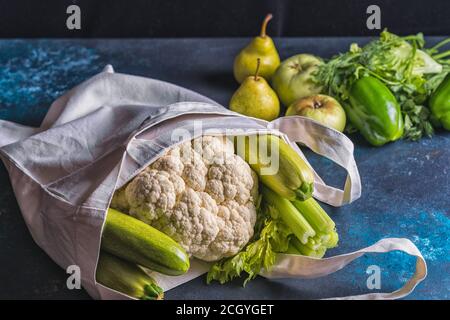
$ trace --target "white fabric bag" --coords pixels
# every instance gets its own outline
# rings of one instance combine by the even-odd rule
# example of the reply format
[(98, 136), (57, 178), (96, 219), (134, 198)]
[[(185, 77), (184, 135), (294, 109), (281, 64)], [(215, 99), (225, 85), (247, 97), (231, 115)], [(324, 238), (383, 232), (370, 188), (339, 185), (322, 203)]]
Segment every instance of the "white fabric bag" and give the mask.
[[(120, 299), (129, 297), (96, 283), (95, 273), (100, 247), (101, 234), (106, 212), (114, 190), (123, 185), (175, 143), (172, 138), (174, 130), (183, 130), (190, 133), (192, 138), (205, 134), (230, 134), (266, 132), (279, 135), (304, 157), (295, 142), (303, 143), (315, 152), (330, 159), (347, 170), (348, 174), (343, 191), (326, 185), (316, 173), (314, 197), (331, 205), (338, 206), (355, 201), (361, 194), (360, 178), (353, 155), (353, 144), (345, 135), (303, 117), (287, 117), (268, 122), (239, 115), (196, 93), (161, 81), (115, 73), (110, 65), (104, 71), (67, 92), (52, 104), (40, 128), (31, 128), (0, 120), (0, 155), (9, 173), (12, 185), (24, 219), (34, 240), (58, 265), (65, 269), (70, 265), (77, 265), (81, 268), (82, 285), (94, 299)], [(324, 259), (316, 259), (302, 256), (281, 254), (275, 267), (269, 272), (261, 273), (268, 278), (311, 278), (324, 276), (342, 268), (350, 262), (366, 253), (381, 253), (398, 250), (417, 257), (416, 272), (405, 286), (393, 293), (381, 293), (352, 297), (362, 299), (386, 298), (390, 299), (403, 297), (412, 291), (416, 285), (426, 277), (426, 264), (418, 249), (408, 239), (384, 239), (369, 247), (352, 253)], [(187, 274), (175, 277), (153, 274), (166, 291), (206, 272), (210, 264), (194, 260)], [(200, 130), (196, 127), (200, 120), (202, 126)]]

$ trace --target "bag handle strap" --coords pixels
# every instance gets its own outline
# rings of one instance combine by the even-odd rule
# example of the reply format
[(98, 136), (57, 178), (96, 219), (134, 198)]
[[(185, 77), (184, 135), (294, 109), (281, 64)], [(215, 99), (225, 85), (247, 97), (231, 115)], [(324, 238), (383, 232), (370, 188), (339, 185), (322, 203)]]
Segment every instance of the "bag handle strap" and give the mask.
[[(315, 177), (315, 188), (313, 196), (321, 201), (334, 206), (341, 206), (352, 202), (360, 197), (361, 193), (361, 182), (358, 170), (353, 154), (354, 150), (354, 146), (350, 139), (345, 135), (338, 131), (323, 125), (309, 118), (298, 116), (291, 116), (276, 119), (268, 124), (268, 128), (277, 130), (285, 134), (292, 142), (297, 142), (302, 143), (308, 147), (314, 152), (331, 160), (342, 167), (348, 172), (343, 190), (327, 185), (311, 166)], [(291, 143), (291, 146), (307, 161), (300, 149), (295, 143)]]
[(273, 279), (280, 278), (316, 278), (328, 275), (342, 269), (351, 262), (368, 253), (385, 253), (393, 251), (401, 251), (416, 257), (415, 273), (404, 286), (394, 292), (386, 293), (373, 293), (344, 297), (329, 298), (331, 299), (350, 300), (399, 299), (410, 294), (418, 284), (426, 278), (427, 274), (427, 267), (426, 262), (418, 249), (410, 240), (403, 238), (385, 238), (370, 246), (357, 251), (328, 258), (318, 259), (300, 255), (284, 254), (279, 254), (277, 262), (273, 268), (268, 272), (262, 272), (262, 276)]

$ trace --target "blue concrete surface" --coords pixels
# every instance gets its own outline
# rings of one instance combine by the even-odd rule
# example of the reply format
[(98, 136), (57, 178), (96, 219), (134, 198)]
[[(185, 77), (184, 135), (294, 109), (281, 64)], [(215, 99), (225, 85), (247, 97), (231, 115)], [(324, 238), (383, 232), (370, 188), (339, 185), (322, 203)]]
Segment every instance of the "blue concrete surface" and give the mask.
[[(0, 40), (0, 118), (35, 126), (39, 125), (52, 101), (63, 92), (96, 73), (109, 63), (119, 72), (134, 74), (166, 80), (202, 93), (225, 105), (237, 86), (231, 73), (233, 57), (248, 39), (196, 39), (122, 40)], [(367, 246), (384, 237), (405, 237), (411, 239), (422, 252), (428, 264), (429, 276), (408, 298), (419, 299), (449, 299), (450, 276), (450, 133), (439, 132), (431, 139), (424, 139), (419, 142), (400, 141), (380, 148), (369, 147), (358, 135), (351, 136), (356, 146), (355, 155), (362, 179), (363, 196), (353, 204), (339, 208), (325, 207), (336, 222), (340, 235), (340, 247), (329, 251), (328, 255), (340, 254)], [(285, 280), (269, 281), (259, 277), (242, 289), (240, 280), (224, 286), (216, 284), (207, 285), (202, 277), (169, 291), (166, 295), (168, 299), (300, 299), (310, 299), (366, 293), (367, 266), (375, 264), (382, 268), (382, 291), (392, 291), (403, 285), (412, 274), (415, 259), (398, 252), (385, 255), (368, 255), (331, 276), (313, 280)], [(35, 245), (24, 224), (5, 169), (0, 165), (0, 298), (63, 299), (84, 299), (89, 298), (83, 290), (68, 290), (65, 285), (67, 275)], [(299, 52), (310, 52), (325, 57), (346, 49), (352, 41), (367, 42), (365, 38), (290, 38), (276, 40), (282, 59)], [(341, 185), (345, 173), (329, 161), (306, 151), (308, 159), (331, 185)]]

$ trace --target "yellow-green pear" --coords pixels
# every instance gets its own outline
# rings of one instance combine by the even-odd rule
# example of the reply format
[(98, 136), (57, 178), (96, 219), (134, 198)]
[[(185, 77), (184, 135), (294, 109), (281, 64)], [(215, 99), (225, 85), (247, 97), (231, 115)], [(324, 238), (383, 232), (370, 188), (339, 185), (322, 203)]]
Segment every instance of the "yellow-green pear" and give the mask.
[(268, 14), (264, 19), (261, 30), (260, 35), (252, 39), (252, 41), (243, 49), (240, 52), (235, 58), (233, 70), (235, 79), (241, 84), (248, 76), (252, 76), (256, 67), (256, 62), (259, 57), (260, 61), (260, 66), (259, 75), (265, 79), (269, 80), (279, 65), (280, 61), (279, 55), (272, 39), (266, 33), (267, 24), (272, 18), (272, 14)]
[(269, 121), (273, 120), (278, 117), (280, 110), (280, 103), (276, 94), (265, 79), (259, 75), (260, 63), (260, 59), (257, 59), (256, 66), (256, 70), (255, 74), (246, 78), (232, 97), (230, 101), (230, 108), (231, 110), (247, 116), (258, 118)]

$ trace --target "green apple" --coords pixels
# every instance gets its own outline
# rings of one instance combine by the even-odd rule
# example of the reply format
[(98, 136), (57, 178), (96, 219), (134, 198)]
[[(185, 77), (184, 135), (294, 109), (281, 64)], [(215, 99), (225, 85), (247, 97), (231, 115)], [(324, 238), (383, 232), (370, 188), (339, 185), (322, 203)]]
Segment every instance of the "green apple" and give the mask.
[(341, 132), (344, 130), (346, 123), (346, 115), (344, 109), (337, 100), (329, 96), (319, 94), (300, 99), (289, 106), (286, 112), (286, 116), (298, 115), (307, 117), (315, 120), (322, 124), (335, 129)]
[(298, 99), (308, 96), (320, 93), (321, 87), (312, 81), (312, 73), (316, 71), (318, 67), (322, 62), (318, 57), (308, 54), (298, 54), (283, 61), (277, 69), (272, 77), (272, 86), (278, 95), (282, 103), (286, 106), (288, 106)]

